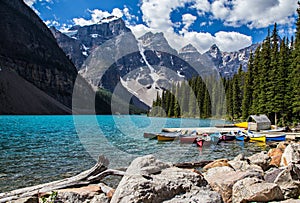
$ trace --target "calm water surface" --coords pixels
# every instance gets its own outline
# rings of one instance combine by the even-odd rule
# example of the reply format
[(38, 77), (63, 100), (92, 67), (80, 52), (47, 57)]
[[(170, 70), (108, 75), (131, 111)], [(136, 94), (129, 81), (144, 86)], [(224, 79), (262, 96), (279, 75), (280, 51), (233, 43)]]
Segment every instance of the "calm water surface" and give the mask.
[(145, 116), (0, 116), (0, 192), (1, 192), (59, 179), (69, 177), (92, 167), (96, 162), (97, 157), (102, 154), (106, 156), (110, 161), (110, 168), (126, 167), (136, 157), (148, 154), (153, 154), (163, 161), (176, 162), (207, 160), (219, 158), (231, 158), (241, 153), (249, 155), (262, 150), (265, 150), (265, 146), (259, 146), (254, 143), (245, 143), (239, 142), (223, 143), (218, 146), (205, 147), (201, 150), (195, 146), (187, 144), (181, 144), (177, 141), (162, 143), (156, 141), (143, 138), (143, 132), (160, 132), (163, 127), (208, 127), (225, 121), (216, 120), (182, 119), (149, 118)]

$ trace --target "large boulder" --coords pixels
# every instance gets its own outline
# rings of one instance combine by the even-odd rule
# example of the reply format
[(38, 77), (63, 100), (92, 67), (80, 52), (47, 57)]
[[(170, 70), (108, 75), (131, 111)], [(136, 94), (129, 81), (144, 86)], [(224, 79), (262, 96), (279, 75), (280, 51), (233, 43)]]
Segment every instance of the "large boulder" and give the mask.
[(222, 199), (220, 194), (214, 191), (211, 191), (209, 187), (200, 187), (202, 188), (197, 187), (193, 187), (190, 192), (182, 194), (175, 196), (173, 199), (169, 200), (163, 202), (166, 203), (181, 203), (192, 202), (211, 203), (222, 203)]
[(239, 170), (242, 171), (252, 171), (261, 173), (262, 176), (264, 173), (263, 169), (259, 166), (254, 164), (249, 164), (248, 161), (237, 161), (231, 160), (233, 161), (229, 161), (228, 164), (230, 164), (233, 169), (237, 171)]
[(289, 144), (285, 149), (283, 154), (282, 154), (280, 166), (287, 166), (291, 163), (299, 163), (300, 161), (300, 144), (296, 143), (291, 143), (293, 144)]
[(265, 181), (270, 183), (274, 183), (279, 174), (285, 169), (281, 168), (270, 168), (269, 170), (265, 172), (264, 179)]
[(122, 179), (117, 188), (112, 198), (111, 203), (144, 202), (144, 203), (157, 202), (161, 202), (173, 199), (177, 195), (189, 193), (193, 187), (198, 187), (200, 188), (208, 185), (207, 182), (202, 175), (189, 170), (172, 167), (168, 164), (156, 160), (154, 156), (149, 155), (147, 156), (141, 157), (134, 160), (128, 168), (125, 175)]
[(293, 164), (290, 164), (290, 165), (280, 172), (274, 181), (274, 183), (278, 184), (280, 187), (283, 193), (285, 198), (298, 198), (300, 194), (300, 169), (297, 165)]
[(274, 149), (270, 149), (268, 153), (268, 155), (271, 159), (270, 163), (268, 163), (272, 166), (279, 167), (281, 162), (281, 159), (283, 152), (281, 148), (272, 148)]
[(208, 164), (203, 167), (203, 171), (206, 171), (212, 168), (219, 167), (221, 167), (226, 166), (231, 167), (230, 164), (229, 164), (227, 159), (220, 159), (216, 160)]
[(244, 179), (239, 181), (234, 184), (232, 192), (232, 202), (234, 203), (255, 202), (265, 202), (277, 200), (283, 200), (283, 195), (281, 191), (279, 186), (273, 183), (268, 183), (264, 182), (260, 179), (256, 178), (246, 178)]
[(271, 160), (271, 159), (268, 155), (266, 151), (261, 151), (263, 152), (257, 153), (249, 157), (248, 158), (250, 162), (250, 164), (254, 164), (259, 166), (265, 171), (269, 169), (270, 168), (269, 164)]
[(88, 201), (94, 198), (94, 196), (96, 196), (100, 194), (102, 192), (100, 187), (97, 185), (90, 185), (83, 187), (79, 188), (75, 188), (63, 189), (57, 191), (57, 195), (55, 198), (56, 201), (58, 201), (66, 203), (82, 203), (86, 201)]
[(248, 177), (253, 177), (262, 178), (262, 176), (260, 172), (250, 171), (236, 171), (233, 169), (229, 167), (225, 166), (226, 167), (220, 167), (209, 169), (204, 175), (205, 179), (206, 179), (213, 190), (220, 193), (224, 202), (231, 202), (232, 194), (232, 188), (234, 184), (238, 181)]

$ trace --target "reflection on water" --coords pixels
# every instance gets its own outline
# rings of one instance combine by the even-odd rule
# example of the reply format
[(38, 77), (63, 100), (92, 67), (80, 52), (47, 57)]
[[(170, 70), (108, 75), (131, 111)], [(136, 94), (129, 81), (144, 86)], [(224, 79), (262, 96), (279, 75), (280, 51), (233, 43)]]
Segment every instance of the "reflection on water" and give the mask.
[(199, 148), (191, 144), (180, 144), (178, 140), (173, 142), (160, 142), (143, 138), (143, 132), (160, 132), (163, 127), (205, 127), (212, 126), (225, 121), (211, 120), (150, 118), (143, 116), (60, 116), (0, 116), (0, 190), (1, 192), (68, 177), (76, 174), (91, 167), (96, 163), (95, 159), (101, 154), (107, 156), (111, 162), (110, 167), (115, 168), (126, 167), (135, 157), (148, 154), (153, 154), (163, 161), (174, 162), (184, 162), (191, 161), (210, 160), (220, 158), (232, 158), (241, 153), (248, 155), (266, 149), (266, 146), (260, 146), (256, 143), (246, 143), (240, 142), (222, 143), (217, 146), (212, 145)]

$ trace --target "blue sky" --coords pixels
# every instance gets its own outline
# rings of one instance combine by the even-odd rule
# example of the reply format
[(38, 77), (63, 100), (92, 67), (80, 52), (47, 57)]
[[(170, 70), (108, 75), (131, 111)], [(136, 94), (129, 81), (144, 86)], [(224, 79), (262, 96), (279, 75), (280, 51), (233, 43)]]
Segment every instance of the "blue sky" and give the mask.
[(291, 36), (295, 31), (295, 25), (297, 4), (297, 0), (118, 0), (28, 0), (24, 0), (41, 18), (49, 26), (54, 26), (63, 31), (74, 25), (80, 25), (82, 26), (97, 23), (104, 17), (111, 15), (115, 15), (123, 18), (134, 34), (138, 37), (149, 31), (156, 32), (163, 32), (172, 47), (178, 50), (182, 47), (190, 43), (194, 45), (201, 53), (209, 49), (212, 44), (217, 44), (222, 51), (235, 51), (261, 41), (265, 38), (268, 28), (272, 29), (273, 25), (276, 21), (279, 26), (279, 34), (282, 36)]

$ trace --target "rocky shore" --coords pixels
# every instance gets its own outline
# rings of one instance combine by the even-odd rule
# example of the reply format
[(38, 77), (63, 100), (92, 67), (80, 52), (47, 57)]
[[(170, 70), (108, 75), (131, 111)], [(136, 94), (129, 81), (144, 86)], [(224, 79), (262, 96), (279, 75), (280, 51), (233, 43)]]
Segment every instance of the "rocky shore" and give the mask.
[(171, 203), (182, 203), (189, 202), (212, 203), (231, 202), (235, 203), (254, 202), (276, 202), (289, 203), (300, 202), (300, 143), (279, 143), (276, 147), (271, 149), (267, 152), (263, 151), (246, 158), (242, 153), (232, 160), (222, 159), (216, 160), (208, 164), (200, 170), (179, 168), (170, 163), (161, 162), (151, 155), (140, 157), (134, 160), (123, 174), (119, 173), (123, 176), (117, 187), (114, 189), (99, 182), (95, 182), (82, 187), (62, 189), (46, 192), (16, 200), (9, 202), (24, 203), (49, 202), (82, 203), (126, 203), (131, 202), (156, 203), (160, 202)]

